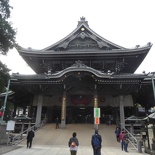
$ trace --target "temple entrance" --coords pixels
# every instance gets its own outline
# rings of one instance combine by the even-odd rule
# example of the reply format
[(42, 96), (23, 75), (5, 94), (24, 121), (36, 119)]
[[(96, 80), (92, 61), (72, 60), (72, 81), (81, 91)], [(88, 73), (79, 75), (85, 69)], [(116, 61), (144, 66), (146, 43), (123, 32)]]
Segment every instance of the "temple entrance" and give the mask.
[[(92, 106), (67, 106), (66, 109), (66, 124), (93, 124), (94, 122), (94, 107)], [(110, 120), (110, 124), (116, 124), (117, 120), (120, 116), (119, 107), (103, 106), (101, 107), (100, 108), (100, 124), (108, 124), (109, 121), (107, 120)], [(55, 119), (58, 117), (60, 121), (61, 119), (61, 106), (56, 106), (52, 107), (48, 107), (47, 110), (47, 122), (50, 123), (55, 123)], [(126, 106), (125, 111), (128, 115), (132, 115), (133, 111), (132, 108), (128, 107), (128, 109)]]
[(52, 107), (47, 107), (47, 122), (50, 123), (55, 123), (55, 121), (58, 116), (59, 120), (61, 120), (61, 107), (59, 106), (54, 106)]
[(84, 123), (93, 123), (93, 107), (75, 107), (69, 106), (71, 107), (67, 107), (67, 111), (66, 116), (67, 114), (66, 118), (66, 122), (69, 124), (75, 123), (76, 124), (81, 123), (79, 124)]

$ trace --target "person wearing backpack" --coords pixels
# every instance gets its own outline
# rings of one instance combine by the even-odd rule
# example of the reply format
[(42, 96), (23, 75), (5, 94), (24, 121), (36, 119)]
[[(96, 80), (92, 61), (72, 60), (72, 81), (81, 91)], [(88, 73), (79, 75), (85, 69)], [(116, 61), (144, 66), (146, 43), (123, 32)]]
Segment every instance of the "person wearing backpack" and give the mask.
[(72, 136), (69, 140), (68, 145), (70, 148), (71, 155), (76, 155), (77, 154), (78, 146), (79, 146), (79, 142), (77, 138), (76, 137), (76, 132), (73, 132)]
[(95, 130), (95, 134), (93, 135), (92, 136), (91, 143), (93, 150), (94, 155), (101, 155), (101, 148), (102, 138), (100, 134), (99, 136), (98, 130)]

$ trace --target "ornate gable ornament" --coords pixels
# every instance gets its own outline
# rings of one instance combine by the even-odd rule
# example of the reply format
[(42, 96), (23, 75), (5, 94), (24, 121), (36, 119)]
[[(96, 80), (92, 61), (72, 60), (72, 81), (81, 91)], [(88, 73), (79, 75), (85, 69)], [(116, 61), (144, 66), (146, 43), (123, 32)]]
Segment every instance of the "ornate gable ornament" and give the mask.
[(80, 21), (78, 21), (78, 25), (76, 26), (82, 25), (80, 24), (84, 24), (89, 27), (88, 23), (89, 22), (84, 19), (86, 18), (82, 16), (80, 19)]

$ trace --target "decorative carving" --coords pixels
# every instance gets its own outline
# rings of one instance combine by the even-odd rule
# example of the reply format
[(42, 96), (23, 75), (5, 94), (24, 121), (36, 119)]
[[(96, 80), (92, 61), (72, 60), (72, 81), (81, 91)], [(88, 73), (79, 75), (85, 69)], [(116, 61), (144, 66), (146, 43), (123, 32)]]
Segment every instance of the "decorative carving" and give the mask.
[(44, 60), (42, 61), (43, 67), (46, 71), (48, 75), (49, 74), (50, 76), (52, 69), (52, 65), (50, 61), (46, 61), (46, 63)]
[(83, 40), (87, 35), (83, 32), (80, 34), (80, 36)]
[(65, 50), (67, 48), (69, 43), (68, 42), (64, 42), (62, 45), (62, 46)]
[(69, 43), (77, 37), (77, 35), (72, 35), (71, 37), (67, 39), (61, 44), (55, 49), (57, 49), (61, 48), (61, 47), (65, 49), (68, 47)]
[(97, 42), (97, 43), (100, 48), (105, 47), (110, 48), (110, 46), (104, 42), (100, 40), (98, 40), (98, 38), (94, 35), (89, 35), (90, 37), (91, 38)]
[(123, 57), (122, 61), (116, 61), (116, 65), (115, 70), (116, 72), (120, 72), (125, 66), (126, 62), (125, 64), (125, 59)]
[(98, 44), (100, 48), (105, 47), (111, 48), (109, 47), (111, 46), (109, 46), (105, 43), (102, 41), (97, 41), (97, 45)]
[(76, 63), (72, 65), (72, 67), (76, 67), (80, 68), (87, 67), (86, 65), (82, 63), (83, 62), (79, 60), (74, 62)]

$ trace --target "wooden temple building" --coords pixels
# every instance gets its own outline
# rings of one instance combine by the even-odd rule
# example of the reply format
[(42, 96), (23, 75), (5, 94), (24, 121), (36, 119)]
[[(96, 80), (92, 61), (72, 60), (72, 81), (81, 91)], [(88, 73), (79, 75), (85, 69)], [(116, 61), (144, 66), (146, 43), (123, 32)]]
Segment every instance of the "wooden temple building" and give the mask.
[(151, 107), (154, 103), (151, 76), (144, 74), (136, 74), (134, 73), (146, 56), (151, 48), (152, 44), (148, 43), (145, 47), (136, 46), (133, 49), (125, 48), (105, 39), (93, 31), (89, 26), (87, 22), (83, 16), (78, 23), (77, 27), (66, 37), (52, 45), (46, 48), (40, 50), (36, 50), (31, 48), (26, 49), (18, 46), (17, 49), (19, 53), (29, 66), (33, 69), (36, 74), (30, 75), (12, 74), (11, 77), (10, 89), (15, 92), (14, 95), (14, 103), (15, 107), (19, 106), (25, 109), (28, 108), (29, 117), (36, 118), (35, 121), (37, 123), (46, 118), (47, 122), (54, 122), (57, 116), (61, 121), (62, 128), (66, 127), (66, 123), (94, 123), (94, 108), (99, 107), (101, 111), (100, 123), (104, 122), (103, 118), (105, 115), (109, 115), (120, 118), (120, 122), (124, 124), (124, 119), (135, 113), (134, 106), (138, 103), (146, 107)]

